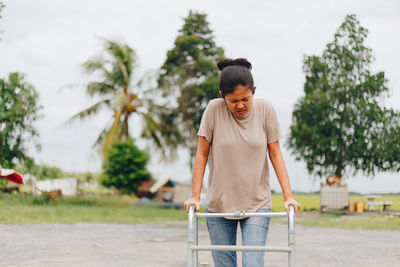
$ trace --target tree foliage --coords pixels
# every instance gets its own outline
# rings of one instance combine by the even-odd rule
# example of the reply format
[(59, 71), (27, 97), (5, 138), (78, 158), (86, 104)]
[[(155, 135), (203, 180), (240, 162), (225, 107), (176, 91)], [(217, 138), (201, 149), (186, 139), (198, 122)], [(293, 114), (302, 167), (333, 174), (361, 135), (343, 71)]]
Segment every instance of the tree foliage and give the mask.
[(156, 124), (148, 110), (149, 105), (147, 103), (152, 100), (145, 98), (141, 91), (142, 80), (139, 80), (136, 84), (132, 84), (134, 79), (134, 71), (137, 65), (137, 61), (135, 53), (133, 49), (127, 45), (111, 41), (104, 41), (104, 53), (98, 56), (92, 58), (85, 62), (83, 66), (86, 72), (93, 75), (96, 79), (87, 84), (86, 91), (89, 96), (100, 98), (97, 103), (73, 116), (69, 121), (85, 118), (97, 114), (104, 107), (112, 112), (111, 120), (102, 131), (95, 142), (95, 146), (101, 146), (103, 158), (107, 159), (107, 154), (113, 143), (130, 138), (130, 131), (132, 127), (129, 123), (130, 116), (135, 113), (141, 115), (144, 121), (146, 133), (149, 133), (150, 137), (163, 129)]
[(2, 2), (4, 1), (0, 1), (0, 20), (2, 17), (2, 11), (5, 6), (6, 5)]
[(18, 164), (14, 169), (21, 174), (29, 174), (34, 176), (39, 180), (49, 179), (62, 178), (71, 177), (75, 177), (78, 176), (74, 173), (71, 173), (63, 171), (62, 169), (56, 166), (52, 166), (45, 164), (37, 164), (34, 160), (33, 158), (26, 158), (24, 162), (24, 164)]
[(33, 139), (38, 136), (37, 130), (34, 127), (34, 123), (39, 117), (38, 113), (41, 108), (38, 102), (39, 95), (33, 86), (27, 82), (22, 74), (15, 72), (9, 74), (8, 79), (0, 79), (0, 165), (5, 168), (11, 168), (15, 166), (16, 161), (23, 161), (27, 159), (26, 150), (26, 146), (28, 141)]
[(158, 111), (157, 118), (162, 126), (166, 130), (176, 143), (190, 150), (191, 157), (195, 156), (197, 141), (197, 134), (202, 114), (210, 99), (219, 97), (218, 91), (218, 70), (216, 66), (216, 61), (224, 56), (224, 51), (221, 47), (217, 46), (214, 40), (213, 31), (210, 29), (206, 14), (190, 11), (188, 15), (184, 20), (184, 24), (179, 31), (179, 35), (175, 40), (174, 47), (167, 52), (167, 58), (162, 66), (158, 80), (158, 86), (164, 96), (165, 102)]
[[(0, 3), (0, 20), (2, 18), (2, 14), (1, 14), (3, 9), (5, 6), (5, 5), (1, 0)], [(0, 30), (0, 35), (2, 32), (0, 28)], [(1, 41), (1, 37), (0, 39)]]
[(294, 107), (292, 122), (288, 144), (297, 160), (305, 160), (309, 172), (321, 176), (334, 174), (339, 177), (350, 170), (354, 174), (359, 170), (371, 176), (378, 171), (400, 170), (400, 117), (398, 112), (383, 106), (383, 99), (389, 92), (384, 72), (371, 73), (370, 65), (374, 59), (371, 49), (363, 45), (369, 31), (361, 26), (355, 15), (348, 15), (337, 31), (332, 42), (328, 43), (322, 56), (305, 56), (303, 69), (306, 77), (304, 88), (305, 96), (301, 97)]
[(140, 184), (144, 181), (150, 179), (150, 174), (146, 169), (148, 158), (147, 154), (134, 145), (133, 140), (129, 139), (124, 142), (113, 143), (108, 159), (104, 167), (104, 174), (102, 184), (107, 187), (114, 187), (121, 190), (124, 193), (136, 193)]

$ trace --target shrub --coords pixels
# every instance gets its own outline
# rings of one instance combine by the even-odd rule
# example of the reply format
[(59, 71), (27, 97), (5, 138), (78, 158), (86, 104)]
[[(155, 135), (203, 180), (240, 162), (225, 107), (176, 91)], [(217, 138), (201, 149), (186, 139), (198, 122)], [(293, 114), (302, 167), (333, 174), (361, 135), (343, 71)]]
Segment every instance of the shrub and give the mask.
[(113, 144), (109, 152), (109, 155), (107, 161), (104, 165), (104, 172), (102, 182), (103, 185), (107, 187), (114, 187), (120, 190), (124, 193), (137, 193), (139, 185), (144, 181), (150, 179), (150, 173), (147, 171), (146, 166), (148, 160), (148, 156), (145, 152), (140, 150), (137, 146), (134, 145), (134, 141), (130, 139), (126, 141)]

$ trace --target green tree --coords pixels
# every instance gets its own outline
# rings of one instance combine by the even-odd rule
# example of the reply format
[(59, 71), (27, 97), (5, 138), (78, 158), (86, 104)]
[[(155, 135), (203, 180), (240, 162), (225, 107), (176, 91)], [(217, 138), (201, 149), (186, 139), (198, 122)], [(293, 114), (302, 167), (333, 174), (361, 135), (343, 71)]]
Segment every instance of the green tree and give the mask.
[(190, 11), (188, 15), (184, 20), (184, 25), (179, 31), (179, 35), (175, 40), (174, 47), (167, 52), (167, 57), (161, 68), (158, 80), (158, 87), (164, 97), (164, 102), (161, 106), (157, 115), (157, 119), (162, 126), (173, 138), (173, 140), (183, 147), (189, 149), (191, 158), (195, 157), (197, 141), (197, 134), (202, 114), (210, 99), (219, 97), (218, 91), (218, 70), (216, 66), (216, 61), (224, 56), (224, 50), (216, 45), (214, 38), (213, 31), (210, 29), (206, 14)]
[(36, 164), (33, 158), (26, 158), (24, 164), (18, 164), (15, 168), (15, 170), (22, 174), (28, 174), (28, 173), (35, 176), (38, 180), (51, 179), (59, 178), (72, 177), (76, 177), (76, 175), (72, 173), (65, 172), (60, 168), (56, 166), (52, 166), (45, 164)]
[(88, 83), (86, 91), (89, 96), (100, 98), (97, 103), (73, 116), (68, 122), (78, 119), (82, 119), (97, 114), (102, 108), (106, 108), (112, 111), (112, 116), (110, 122), (99, 135), (94, 145), (101, 147), (103, 158), (107, 158), (107, 154), (112, 144), (118, 141), (129, 139), (129, 117), (135, 113), (143, 116), (146, 132), (150, 137), (156, 136), (155, 132), (163, 130), (155, 122), (152, 118), (147, 109), (149, 100), (144, 97), (140, 90), (143, 80), (139, 80), (135, 85), (132, 85), (134, 77), (134, 71), (136, 67), (136, 56), (134, 50), (125, 44), (121, 44), (111, 41), (104, 41), (104, 53), (99, 56), (94, 57), (84, 63), (83, 67), (88, 74), (93, 74), (97, 79)]
[(17, 161), (23, 161), (27, 159), (26, 150), (26, 145), (29, 140), (34, 140), (38, 149), (40, 147), (34, 138), (38, 136), (37, 130), (34, 127), (34, 123), (39, 117), (38, 113), (41, 108), (38, 102), (39, 95), (33, 86), (27, 82), (22, 74), (15, 72), (9, 74), (8, 79), (0, 79), (0, 165), (5, 168), (10, 168), (14, 167)]
[(102, 184), (107, 187), (114, 187), (121, 190), (124, 193), (137, 193), (138, 187), (143, 181), (150, 179), (150, 174), (146, 169), (148, 158), (147, 154), (136, 147), (132, 139), (128, 139), (124, 142), (114, 143), (109, 153), (108, 159), (104, 167), (104, 175), (102, 180)]
[(288, 144), (297, 160), (305, 160), (309, 172), (320, 176), (333, 174), (341, 178), (344, 173), (352, 172), (354, 174), (359, 171), (372, 176), (378, 171), (400, 171), (400, 113), (383, 106), (383, 99), (389, 92), (384, 72), (372, 74), (370, 70), (370, 65), (373, 60), (372, 50), (364, 45), (368, 30), (361, 26), (355, 15), (348, 15), (337, 31), (332, 42), (328, 43), (322, 56), (305, 56), (303, 69), (306, 76), (304, 87), (305, 96), (301, 97), (294, 108)]

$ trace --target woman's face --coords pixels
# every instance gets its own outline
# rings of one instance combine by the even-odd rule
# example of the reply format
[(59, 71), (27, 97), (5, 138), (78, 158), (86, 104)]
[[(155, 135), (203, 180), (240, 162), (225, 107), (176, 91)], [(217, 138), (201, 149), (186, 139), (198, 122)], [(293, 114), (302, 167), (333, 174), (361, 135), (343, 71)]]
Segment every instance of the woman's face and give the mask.
[(253, 98), (253, 94), (249, 87), (247, 86), (237, 85), (235, 88), (234, 92), (226, 94), (224, 99), (228, 109), (230, 111), (234, 114), (239, 117), (242, 117), (246, 115), (250, 110)]

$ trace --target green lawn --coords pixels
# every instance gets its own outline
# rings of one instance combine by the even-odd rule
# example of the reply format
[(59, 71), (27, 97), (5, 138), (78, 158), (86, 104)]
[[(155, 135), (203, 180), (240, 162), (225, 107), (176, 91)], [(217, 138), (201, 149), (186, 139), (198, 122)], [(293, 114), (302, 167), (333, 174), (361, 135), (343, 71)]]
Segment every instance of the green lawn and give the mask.
[[(97, 195), (87, 196), (65, 197), (47, 202), (44, 197), (27, 195), (23, 196), (18, 194), (4, 194), (0, 196), (0, 223), (9, 224), (65, 223), (90, 222), (123, 223), (138, 223), (172, 221), (187, 221), (187, 215), (183, 209), (163, 208), (148, 206), (135, 206), (136, 198), (128, 196), (114, 195)], [(400, 218), (392, 215), (373, 214), (371, 215), (365, 214), (359, 215), (355, 214), (349, 215), (337, 214), (321, 214), (316, 211), (313, 212), (314, 216), (307, 216), (307, 211), (319, 209), (319, 194), (297, 194), (295, 197), (305, 211), (296, 218), (296, 224), (317, 227), (336, 227), (350, 229), (375, 229), (400, 230)], [(273, 211), (283, 211), (283, 199), (282, 195), (273, 194)], [(400, 211), (400, 195), (386, 195), (383, 200), (389, 200), (393, 202), (392, 208)], [(360, 196), (350, 196), (350, 201), (366, 201)], [(282, 220), (276, 219), (275, 222), (282, 222)]]
[(377, 214), (367, 215), (344, 215), (326, 214), (322, 214), (317, 217), (308, 219), (299, 218), (296, 222), (297, 225), (302, 225), (314, 227), (328, 227), (332, 228), (355, 229), (382, 230), (396, 230), (400, 231), (400, 217), (396, 217), (392, 215), (381, 215)]
[[(400, 230), (400, 217), (392, 215), (387, 215), (376, 213), (353, 214), (331, 213), (318, 214), (318, 216), (305, 216), (306, 213), (299, 215), (295, 224), (316, 227), (330, 227), (348, 229), (364, 229), (387, 230)], [(296, 194), (295, 198), (302, 206), (302, 211), (319, 210), (319, 201), (320, 199), (319, 194)], [(382, 195), (382, 201), (392, 201), (392, 210), (396, 210), (400, 212), (400, 195)], [(283, 211), (283, 195), (273, 195), (273, 204), (274, 206), (273, 211)], [(361, 202), (366, 203), (366, 199), (360, 195), (349, 195), (349, 202)]]
[[(295, 198), (297, 202), (299, 202), (302, 206), (302, 210), (311, 210), (315, 209), (319, 210), (320, 198), (319, 194), (295, 194)], [(400, 194), (395, 194), (391, 195), (382, 195), (381, 201), (391, 201), (392, 205), (391, 209), (400, 211)], [(273, 211), (283, 211), (283, 195), (279, 194), (272, 194), (273, 206)], [(366, 199), (360, 195), (349, 195), (349, 202), (361, 202), (366, 203)]]
[(38, 196), (4, 195), (0, 195), (0, 223), (11, 224), (44, 223), (74, 223), (79, 222), (138, 223), (167, 221), (186, 220), (187, 216), (182, 209), (167, 209), (155, 207), (138, 207), (133, 205), (135, 198), (124, 196), (106, 196), (74, 197), (65, 197), (47, 203), (42, 197)]

